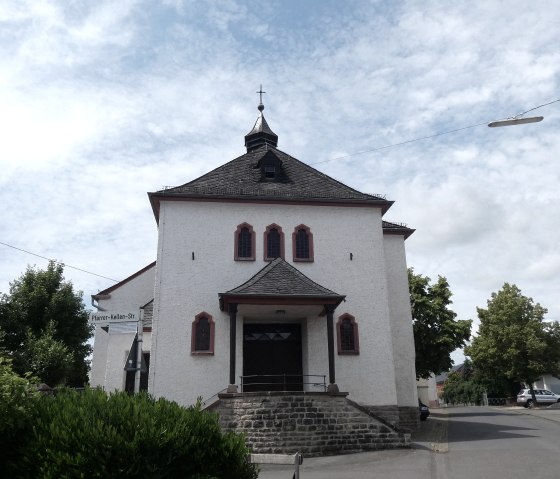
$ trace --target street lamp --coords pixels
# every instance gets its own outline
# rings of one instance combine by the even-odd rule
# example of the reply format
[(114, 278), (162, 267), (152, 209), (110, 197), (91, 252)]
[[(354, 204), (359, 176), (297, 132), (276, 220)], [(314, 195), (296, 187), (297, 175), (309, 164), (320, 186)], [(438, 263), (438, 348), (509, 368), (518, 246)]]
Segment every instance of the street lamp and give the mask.
[(544, 117), (542, 116), (535, 117), (521, 118), (515, 117), (503, 120), (494, 121), (488, 124), (489, 127), (497, 127), (515, 125), (529, 123), (534, 123), (542, 121)]

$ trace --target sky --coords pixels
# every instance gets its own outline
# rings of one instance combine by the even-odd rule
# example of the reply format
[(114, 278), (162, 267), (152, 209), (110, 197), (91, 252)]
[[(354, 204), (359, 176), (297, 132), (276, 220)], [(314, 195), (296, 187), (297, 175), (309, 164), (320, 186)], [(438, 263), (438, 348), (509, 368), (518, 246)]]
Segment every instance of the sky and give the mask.
[(244, 153), (244, 137), (256, 122), (259, 86), (263, 84), (266, 120), (279, 138), (280, 149), (350, 186), (366, 193), (382, 194), (395, 202), (384, 218), (417, 229), (406, 242), (408, 265), (429, 278), (446, 277), (453, 293), (453, 309), (460, 319), (472, 319), (477, 330), (477, 307), (485, 307), (488, 298), (508, 281), (548, 309), (547, 320), (560, 320), (560, 161), (560, 101), (525, 114), (545, 116), (541, 123), (488, 129), (487, 122), (512, 116), (560, 98), (560, 3), (553, 1), (339, 0), (96, 1), (2, 0), (0, 10), (0, 292), (8, 293), (10, 283), (32, 265), (45, 269), (48, 261), (20, 250), (66, 263), (65, 273), (90, 307), (90, 297), (156, 260), (157, 228), (146, 193), (187, 182)]

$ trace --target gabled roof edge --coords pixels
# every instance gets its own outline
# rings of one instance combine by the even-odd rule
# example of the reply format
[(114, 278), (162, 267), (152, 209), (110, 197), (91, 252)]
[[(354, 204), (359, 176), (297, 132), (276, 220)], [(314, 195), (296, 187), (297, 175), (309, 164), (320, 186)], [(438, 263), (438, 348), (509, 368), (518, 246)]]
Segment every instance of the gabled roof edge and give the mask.
[(156, 260), (140, 270), (134, 273), (128, 277), (112, 286), (106, 289), (95, 294), (91, 295), (92, 299), (104, 299), (102, 298), (97, 298), (100, 296), (104, 296), (108, 294), (117, 289), (123, 285), (134, 279), (150, 269), (156, 265)]

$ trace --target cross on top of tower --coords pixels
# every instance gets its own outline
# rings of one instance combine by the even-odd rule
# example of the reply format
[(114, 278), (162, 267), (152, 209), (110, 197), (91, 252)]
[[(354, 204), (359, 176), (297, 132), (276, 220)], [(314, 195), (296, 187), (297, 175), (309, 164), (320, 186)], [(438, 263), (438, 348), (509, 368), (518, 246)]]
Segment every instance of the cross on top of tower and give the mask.
[(260, 111), (264, 110), (264, 106), (262, 102), (262, 94), (267, 92), (262, 91), (262, 83), (260, 86), (260, 90), (255, 93), (258, 93), (260, 96), (260, 101), (258, 107), (259, 111)]

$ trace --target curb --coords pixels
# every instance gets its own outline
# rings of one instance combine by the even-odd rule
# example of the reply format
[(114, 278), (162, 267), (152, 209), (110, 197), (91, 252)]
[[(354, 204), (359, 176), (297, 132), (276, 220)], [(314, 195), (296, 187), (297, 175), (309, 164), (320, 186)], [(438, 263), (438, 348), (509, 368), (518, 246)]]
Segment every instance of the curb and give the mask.
[(510, 411), (520, 415), (527, 415), (543, 419), (552, 422), (556, 422), (556, 423), (560, 422), (560, 416), (553, 417), (549, 417), (545, 415), (536, 414), (537, 411), (546, 411), (548, 408), (539, 409), (533, 410), (535, 409), (528, 409), (524, 408), (522, 409), (518, 409), (513, 407), (511, 408), (506, 408)]
[(449, 451), (448, 434), (448, 411), (443, 412), (442, 410), (441, 418), (436, 425), (436, 432), (435, 440), (430, 443), (431, 451), (439, 453), (446, 453)]

